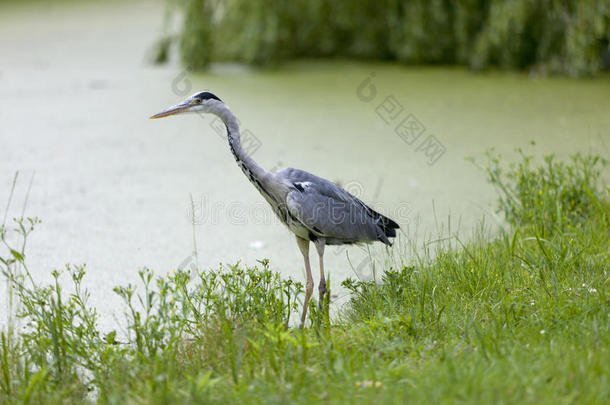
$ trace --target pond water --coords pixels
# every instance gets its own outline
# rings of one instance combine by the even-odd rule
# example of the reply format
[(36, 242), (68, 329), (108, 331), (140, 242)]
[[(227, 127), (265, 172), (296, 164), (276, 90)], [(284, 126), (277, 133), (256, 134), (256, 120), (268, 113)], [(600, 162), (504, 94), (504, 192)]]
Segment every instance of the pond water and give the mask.
[[(162, 2), (59, 3), (42, 7), (38, 4), (0, 5), (0, 202), (6, 202), (15, 170), (21, 173), (9, 217), (18, 215), (34, 172), (26, 214), (44, 220), (30, 239), (27, 260), (36, 278), (48, 280), (50, 271), (70, 263), (86, 263), (93, 304), (102, 309), (103, 324), (112, 327), (113, 317), (122, 311), (111, 287), (136, 281), (138, 268), (146, 266), (163, 273), (179, 266), (215, 267), (220, 263), (256, 264), (257, 259), (270, 258), (272, 269), (301, 280), (303, 276), (302, 259), (291, 234), (277, 220), (235, 164), (223, 136), (219, 136), (212, 118), (193, 115), (151, 121), (147, 117), (198, 90), (209, 89), (223, 99), (240, 119), (255, 160), (267, 168), (299, 167), (339, 183), (394, 219), (411, 235), (434, 235), (450, 215), (466, 236), (484, 215), (495, 222), (492, 206), (495, 196), (483, 173), (464, 159), (492, 147), (510, 157), (517, 146), (538, 154), (555, 153), (563, 157), (578, 150), (610, 156), (610, 76), (580, 80), (565, 78), (533, 78), (523, 74), (499, 73), (476, 74), (457, 68), (415, 68), (392, 64), (339, 61), (300, 61), (275, 69), (259, 71), (235, 66), (216, 66), (206, 74), (190, 74), (176, 65), (157, 67), (147, 64), (144, 54), (162, 28)], [(326, 264), (335, 285), (344, 277), (367, 276), (368, 266), (357, 268), (368, 252), (358, 248), (327, 250)], [(195, 238), (198, 258), (192, 254)]]

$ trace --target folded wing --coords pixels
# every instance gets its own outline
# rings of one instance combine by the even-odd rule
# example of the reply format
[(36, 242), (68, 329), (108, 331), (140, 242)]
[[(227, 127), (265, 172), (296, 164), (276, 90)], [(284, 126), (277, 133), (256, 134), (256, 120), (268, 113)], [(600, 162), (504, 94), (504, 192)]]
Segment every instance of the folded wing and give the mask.
[(312, 239), (324, 237), (327, 244), (338, 244), (377, 241), (392, 245), (388, 238), (396, 237), (396, 229), (400, 228), (394, 221), (373, 210), (360, 200), (339, 186), (327, 180), (301, 170), (288, 168), (276, 173), (293, 185), (287, 196), (286, 201), (287, 208), (291, 215), (304, 225), (310, 232)]

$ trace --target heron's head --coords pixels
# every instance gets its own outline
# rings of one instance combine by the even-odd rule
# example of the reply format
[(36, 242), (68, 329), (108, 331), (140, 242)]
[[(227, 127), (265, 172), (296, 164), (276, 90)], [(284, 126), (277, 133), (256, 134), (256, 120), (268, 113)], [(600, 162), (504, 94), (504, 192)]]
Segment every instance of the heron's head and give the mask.
[(151, 119), (155, 119), (188, 112), (209, 112), (215, 106), (222, 102), (217, 96), (212, 93), (205, 91), (194, 94), (180, 103), (170, 107), (150, 117)]

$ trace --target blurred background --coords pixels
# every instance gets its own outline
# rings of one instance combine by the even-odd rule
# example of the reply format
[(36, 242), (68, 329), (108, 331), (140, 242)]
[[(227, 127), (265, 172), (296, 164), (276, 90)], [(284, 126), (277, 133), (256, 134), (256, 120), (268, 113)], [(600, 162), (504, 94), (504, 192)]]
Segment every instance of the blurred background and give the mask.
[(595, 74), (610, 67), (610, 5), (609, 1), (497, 0), (464, 0), (460, 1), (438, 0), (361, 0), (356, 2), (348, 0), (328, 1), (319, 0), (286, 2), (277, 0), (185, 0), (172, 2), (170, 8), (186, 14), (179, 33), (180, 51), (183, 63), (194, 68), (206, 67), (210, 62), (230, 60), (259, 65), (269, 65), (300, 57), (332, 58), (341, 57), (397, 61), (407, 64), (458, 64), (477, 70), (494, 67), (579, 76)]
[(381, 247), (330, 249), (325, 258), (335, 287), (345, 276), (366, 278), (411, 241), (421, 241), (456, 232), (465, 237), (483, 220), (492, 227), (499, 221), (491, 207), (495, 195), (481, 171), (467, 159), (493, 147), (511, 160), (517, 147), (539, 156), (552, 152), (562, 158), (577, 151), (610, 155), (610, 1), (338, 1), (199, 0), (141, 1), (4, 1), (0, 1), (0, 203), (8, 200), (17, 170), (19, 174), (7, 219), (20, 214), (27, 198), (26, 215), (40, 217), (43, 222), (30, 239), (28, 262), (34, 274), (47, 281), (50, 271), (67, 263), (86, 263), (94, 306), (107, 309), (104, 319), (110, 323), (118, 304), (111, 287), (136, 280), (138, 267), (147, 266), (161, 273), (180, 267), (216, 267), (220, 262), (255, 264), (257, 259), (270, 258), (272, 269), (301, 280), (303, 269), (296, 243), (234, 163), (223, 135), (211, 118), (194, 115), (151, 121), (147, 117), (199, 90), (211, 90), (230, 106), (240, 120), (253, 158), (266, 168), (298, 167), (336, 182), (399, 223), (404, 231), (390, 253)]

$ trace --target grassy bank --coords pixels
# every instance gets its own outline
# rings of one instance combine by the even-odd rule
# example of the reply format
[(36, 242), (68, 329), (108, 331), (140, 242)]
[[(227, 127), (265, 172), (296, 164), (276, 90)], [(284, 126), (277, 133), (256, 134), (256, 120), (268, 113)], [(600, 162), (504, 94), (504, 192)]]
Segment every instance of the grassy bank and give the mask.
[(577, 156), (565, 164), (548, 157), (536, 166), (528, 156), (512, 166), (503, 166), (497, 157), (489, 153), (482, 166), (499, 193), (498, 207), (506, 219), (506, 226), (491, 237), (483, 230), (476, 231), (469, 242), (450, 237), (429, 244), (404, 260), (406, 265), (387, 269), (379, 283), (350, 280), (343, 282), (353, 295), (336, 320), (312, 306), (312, 319), (305, 329), (290, 328), (293, 311), (302, 295), (302, 285), (270, 272), (266, 260), (255, 268), (232, 267), (196, 273), (178, 270), (160, 278), (142, 270), (142, 285), (119, 287), (114, 290), (124, 299), (128, 336), (99, 332), (96, 311), (87, 304), (87, 293), (81, 286), (83, 267), (53, 273), (54, 279), (71, 278), (73, 286), (67, 294), (58, 280), (42, 287), (29, 278), (23, 244), (37, 220), (18, 220), (15, 232), (3, 226), (0, 235), (5, 244), (0, 263), (13, 295), (19, 318), (2, 331), (0, 348), (0, 403), (100, 402), (105, 403), (300, 403), (427, 403), (436, 402), (567, 403), (602, 403), (610, 400), (610, 202), (607, 188), (598, 182), (604, 162), (596, 158)]

